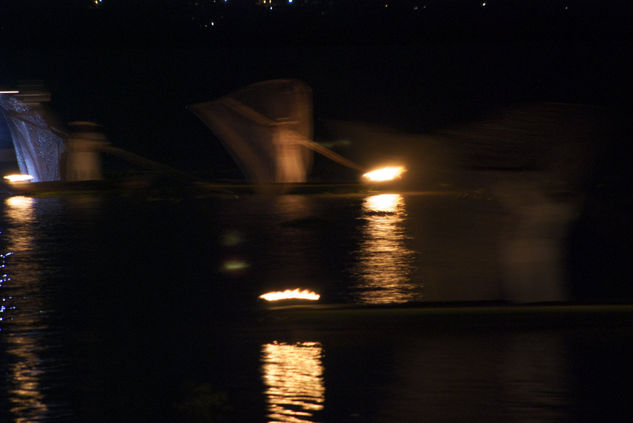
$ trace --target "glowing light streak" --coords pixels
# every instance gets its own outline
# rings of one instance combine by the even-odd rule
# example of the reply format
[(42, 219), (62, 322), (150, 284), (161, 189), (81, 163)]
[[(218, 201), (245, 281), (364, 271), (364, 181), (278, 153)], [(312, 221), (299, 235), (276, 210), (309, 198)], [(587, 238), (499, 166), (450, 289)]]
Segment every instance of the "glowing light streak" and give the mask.
[(27, 182), (32, 180), (33, 176), (25, 174), (12, 174), (4, 176), (4, 179), (8, 180), (11, 183)]
[(384, 304), (409, 302), (415, 299), (419, 288), (411, 279), (414, 268), (415, 253), (407, 247), (406, 241), (408, 236), (404, 226), (404, 220), (406, 216), (405, 198), (398, 194), (383, 194), (367, 197), (363, 204), (363, 218), (366, 223), (363, 230), (363, 237), (357, 252), (359, 259), (358, 265), (353, 268), (352, 273), (358, 280), (358, 293), (360, 302), (368, 304)]
[(371, 181), (379, 182), (384, 181), (389, 181), (401, 177), (406, 170), (404, 167), (399, 166), (397, 167), (387, 167), (371, 171), (364, 174), (363, 173), (363, 177)]
[(320, 295), (312, 291), (306, 290), (301, 290), (297, 288), (293, 290), (276, 291), (265, 293), (258, 297), (267, 301), (275, 301), (293, 299), (299, 299), (303, 300), (316, 301), (320, 299)]
[[(49, 419), (51, 415), (50, 400), (46, 393), (49, 386), (46, 376), (58, 371), (58, 361), (39, 354), (48, 350), (52, 344), (44, 334), (49, 333), (47, 321), (41, 316), (49, 311), (41, 299), (46, 297), (40, 290), (41, 280), (37, 275), (43, 270), (37, 261), (29, 261), (28, 269), (34, 273), (20, 272), (21, 277), (12, 284), (15, 296), (3, 297), (4, 321), (11, 321), (10, 325), (2, 328), (4, 353), (7, 357), (7, 365), (3, 376), (6, 383), (6, 402), (14, 422), (30, 422)], [(7, 243), (6, 248), (15, 251), (15, 255), (27, 258), (34, 250), (34, 235), (38, 222), (35, 217), (34, 206), (37, 200), (24, 196), (12, 196), (4, 200), (4, 216), (14, 229), (2, 234)], [(1, 279), (9, 280), (10, 272), (4, 269), (0, 274)], [(57, 402), (54, 409), (62, 409)], [(14, 252), (3, 254), (3, 259)]]
[(240, 233), (236, 231), (228, 231), (222, 236), (221, 240), (221, 244), (225, 246), (236, 246), (242, 243), (242, 237)]

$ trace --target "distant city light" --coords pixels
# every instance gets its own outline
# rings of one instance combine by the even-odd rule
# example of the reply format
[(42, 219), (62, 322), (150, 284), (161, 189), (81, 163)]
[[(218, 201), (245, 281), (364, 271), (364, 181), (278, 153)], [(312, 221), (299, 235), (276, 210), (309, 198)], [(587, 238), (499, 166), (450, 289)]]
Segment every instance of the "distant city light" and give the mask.
[(276, 291), (265, 293), (258, 297), (267, 301), (275, 301), (293, 299), (299, 299), (312, 301), (316, 301), (320, 299), (320, 295), (312, 291), (306, 290), (301, 290), (297, 288), (293, 290)]
[(371, 171), (364, 174), (363, 177), (371, 181), (377, 182), (384, 181), (388, 181), (393, 180), (400, 177), (407, 170), (403, 167), (387, 167)]
[(4, 179), (8, 180), (11, 183), (27, 182), (32, 180), (33, 176), (25, 174), (12, 174), (4, 176)]

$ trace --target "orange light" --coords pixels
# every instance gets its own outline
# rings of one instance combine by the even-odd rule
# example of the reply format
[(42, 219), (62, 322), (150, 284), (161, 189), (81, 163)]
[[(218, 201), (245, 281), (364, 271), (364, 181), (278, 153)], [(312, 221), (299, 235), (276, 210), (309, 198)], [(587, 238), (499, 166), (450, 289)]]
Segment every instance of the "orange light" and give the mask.
[(371, 181), (379, 182), (384, 181), (389, 181), (401, 177), (406, 170), (404, 167), (399, 166), (395, 167), (387, 167), (371, 171), (364, 174), (363, 177)]
[(33, 176), (25, 174), (12, 174), (4, 176), (4, 179), (8, 180), (10, 183), (27, 182), (31, 181), (33, 178)]
[(320, 295), (312, 291), (305, 290), (301, 290), (297, 288), (293, 290), (276, 291), (265, 293), (258, 297), (267, 301), (275, 301), (293, 299), (299, 299), (303, 300), (316, 301), (320, 299)]

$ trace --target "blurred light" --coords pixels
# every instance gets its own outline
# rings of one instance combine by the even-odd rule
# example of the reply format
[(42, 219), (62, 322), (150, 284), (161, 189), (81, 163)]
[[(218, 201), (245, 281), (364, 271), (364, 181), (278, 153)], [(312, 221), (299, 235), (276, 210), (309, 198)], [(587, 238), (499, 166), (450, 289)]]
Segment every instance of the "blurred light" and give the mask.
[(15, 209), (23, 209), (30, 208), (34, 202), (33, 198), (24, 196), (14, 196), (8, 197), (5, 201), (8, 206)]
[(281, 422), (314, 422), (313, 412), (323, 409), (325, 398), (325, 388), (323, 378), (324, 368), (322, 362), (323, 351), (320, 342), (300, 342), (292, 344), (274, 342), (262, 345), (262, 373), (268, 405), (268, 417), (270, 421)]
[(235, 231), (229, 231), (222, 236), (221, 240), (221, 244), (225, 246), (236, 246), (242, 243), (242, 238), (239, 232)]
[(397, 208), (403, 201), (402, 195), (397, 194), (381, 194), (368, 197), (365, 201), (364, 208), (365, 209), (372, 212), (395, 212)]
[(320, 299), (320, 295), (312, 291), (305, 290), (301, 290), (297, 288), (293, 290), (276, 291), (265, 293), (258, 297), (267, 301), (275, 301), (293, 299), (299, 299), (312, 301), (316, 301)]
[[(5, 207), (5, 215), (8, 220), (15, 224), (26, 224), (35, 222), (35, 218), (34, 207), (36, 200), (30, 197), (24, 196), (12, 196), (4, 199)], [(9, 247), (12, 252), (6, 253), (3, 258), (13, 254), (13, 251), (22, 251), (31, 248), (32, 238), (29, 231), (17, 231), (10, 235), (8, 234)]]
[(223, 266), (223, 270), (231, 272), (232, 271), (236, 271), (243, 270), (249, 267), (248, 263), (244, 261), (240, 260), (228, 260), (224, 262)]
[(4, 179), (8, 180), (10, 183), (27, 182), (32, 180), (33, 176), (25, 174), (12, 174), (4, 176)]
[(0, 90), (0, 94), (18, 94), (21, 93), (17, 90)]
[(387, 167), (375, 170), (363, 174), (363, 177), (371, 181), (388, 181), (393, 180), (400, 177), (406, 171), (404, 167)]

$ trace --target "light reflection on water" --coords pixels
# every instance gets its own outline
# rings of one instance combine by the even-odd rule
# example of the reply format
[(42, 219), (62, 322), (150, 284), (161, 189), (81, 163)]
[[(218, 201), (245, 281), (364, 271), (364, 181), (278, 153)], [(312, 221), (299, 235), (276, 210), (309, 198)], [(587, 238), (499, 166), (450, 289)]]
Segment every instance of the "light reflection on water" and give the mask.
[(358, 259), (352, 273), (358, 281), (358, 295), (360, 303), (373, 304), (404, 303), (418, 299), (421, 287), (412, 280), (411, 276), (415, 268), (415, 252), (406, 246), (406, 241), (409, 237), (404, 226), (404, 222), (407, 216), (404, 197), (399, 194), (382, 194), (368, 197), (364, 200), (362, 208), (362, 218), (366, 223), (362, 231), (362, 239), (357, 253)]
[(274, 342), (262, 345), (262, 370), (266, 396), (268, 404), (268, 415), (269, 421), (282, 422), (314, 422), (314, 412), (322, 410), (325, 399), (325, 389), (323, 381), (322, 347), (319, 342), (302, 342), (291, 344)]
[[(42, 388), (40, 382), (40, 378), (43, 372), (39, 367), (40, 359), (37, 352), (40, 348), (36, 339), (25, 336), (9, 335), (6, 342), (9, 344), (8, 353), (13, 356), (15, 361), (10, 367), (10, 381), (13, 388), (9, 389), (10, 400), (12, 405), (10, 411), (16, 418), (16, 422), (27, 422), (35, 419), (40, 418), (48, 413), (48, 407), (45, 402)], [(42, 326), (41, 330), (47, 329)]]
[[(618, 347), (585, 334), (580, 341), (566, 339), (568, 332), (526, 334), (520, 328), (497, 331), (449, 332), (402, 327), (395, 331), (369, 329), (367, 336), (332, 331), (292, 334), (320, 342), (266, 343), (289, 335), (269, 328), (244, 342), (242, 326), (250, 328), (251, 320), (236, 321), (235, 340), (217, 362), (208, 360), (208, 348), (180, 348), (176, 345), (216, 345), (222, 338), (200, 329), (205, 321), (217, 325), (206, 312), (215, 297), (230, 291), (220, 284), (196, 283), (209, 277), (186, 269), (215, 256), (220, 264), (226, 250), (250, 265), (230, 278), (252, 300), (271, 279), (284, 288), (307, 280), (325, 299), (334, 288), (323, 283), (352, 268), (355, 272), (337, 286), (343, 299), (367, 303), (417, 301), (423, 292), (417, 268), (424, 269), (425, 299), (498, 298), (478, 295), (486, 290), (496, 249), (491, 250), (495, 236), (498, 214), (490, 212), (487, 204), (393, 194), (367, 197), (284, 197), (239, 203), (239, 211), (221, 215), (225, 221), (210, 220), (208, 212), (176, 214), (164, 231), (167, 244), (183, 252), (172, 262), (165, 262), (160, 246), (152, 241), (156, 222), (163, 223), (163, 214), (150, 218), (160, 207), (116, 200), (88, 201), (78, 196), (50, 208), (52, 199), (7, 198), (2, 211), (2, 253), (8, 255), (0, 295), (5, 301), (0, 323), (1, 405), (13, 421), (59, 420), (96, 421), (86, 417), (119, 407), (116, 421), (128, 421), (152, 408), (171, 422), (169, 397), (184, 378), (217, 382), (219, 391), (228, 392), (235, 413), (246, 413), (229, 421), (274, 421), (297, 422), (334, 421), (416, 421), (421, 416), (430, 421), (495, 421), (564, 420), (573, 409), (608, 410), (611, 404), (629, 413), (631, 407), (618, 399), (590, 397), (592, 393), (610, 392), (607, 385), (590, 377), (604, 369), (599, 360), (616, 363), (605, 370), (610, 379), (630, 374), (631, 342), (613, 335)], [(148, 273), (159, 281), (134, 292), (133, 278), (145, 278), (149, 265), (127, 278), (124, 273), (145, 260), (163, 271), (164, 264), (189, 263), (177, 276), (184, 290), (172, 292), (183, 303), (173, 308), (185, 316), (158, 337), (147, 322), (174, 280), (159, 273)], [(111, 284), (120, 293), (133, 295), (117, 311), (133, 306), (135, 312), (112, 317), (101, 308), (80, 307), (88, 298), (83, 295), (67, 295), (85, 280), (97, 279), (105, 262), (122, 275)], [(154, 366), (146, 358), (165, 349), (165, 332), (171, 341), (166, 366)], [(106, 257), (71, 273), (68, 264), (91, 258), (100, 253)], [(473, 275), (478, 268), (482, 273), (467, 291), (455, 274)], [(200, 231), (200, 240), (217, 239), (222, 249), (206, 248), (207, 244), (181, 235)], [(81, 329), (66, 317), (74, 309), (89, 322)], [(577, 356), (590, 347), (601, 351), (591, 363)], [(575, 400), (574, 385), (595, 386)], [(76, 257), (77, 246), (101, 245)], [(59, 260), (58, 250), (69, 250), (72, 261)], [(127, 398), (128, 392), (138, 392), (142, 406)], [(91, 286), (79, 293), (98, 293), (103, 285)], [(354, 257), (351, 261), (331, 259), (348, 252)], [(108, 359), (124, 356), (121, 367)], [(226, 275), (213, 264), (216, 279)], [(139, 227), (138, 238), (125, 238)], [(121, 252), (130, 257), (129, 264), (120, 259)], [(121, 330), (122, 320), (134, 328)], [(111, 340), (118, 346), (102, 350)], [(451, 256), (445, 268), (440, 259)], [(60, 276), (49, 277), (61, 268)]]
[[(46, 333), (48, 326), (41, 319), (42, 306), (39, 280), (33, 276), (39, 272), (37, 262), (28, 262), (28, 271), (20, 272), (20, 276), (14, 279), (10, 277), (12, 265), (5, 266), (6, 282), (3, 291), (8, 290), (12, 295), (2, 294), (5, 313), (2, 317), (5, 324), (0, 327), (5, 339), (8, 358), (8, 393), (10, 404), (10, 411), (17, 422), (26, 422), (43, 419), (49, 412), (49, 407), (46, 403), (40, 377), (47, 372), (40, 353), (46, 349), (39, 334)], [(36, 202), (32, 197), (16, 196), (5, 199), (5, 218), (10, 230), (2, 231), (8, 251), (2, 256), (13, 255), (17, 261), (32, 249), (33, 239), (33, 226), (37, 223), (34, 208)]]

